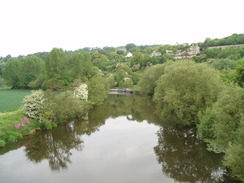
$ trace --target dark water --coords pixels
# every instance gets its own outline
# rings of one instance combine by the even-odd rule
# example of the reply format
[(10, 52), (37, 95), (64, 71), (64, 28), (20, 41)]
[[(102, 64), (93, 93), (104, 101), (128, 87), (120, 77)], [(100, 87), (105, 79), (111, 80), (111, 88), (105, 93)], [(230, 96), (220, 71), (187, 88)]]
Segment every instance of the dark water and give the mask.
[(111, 95), (105, 104), (89, 111), (89, 121), (72, 122), (61, 126), (51, 131), (47, 131), (24, 139), (17, 143), (8, 145), (4, 148), (0, 148), (0, 183), (17, 182), (29, 183), (38, 182), (56, 182), (60, 183), (64, 182), (105, 183), (172, 183), (176, 182), (193, 183), (197, 182), (206, 183), (235, 183), (226, 174), (226, 170), (221, 166), (222, 157), (221, 155), (208, 152), (205, 145), (200, 141), (196, 137), (194, 129), (176, 129), (165, 122), (158, 119), (154, 112), (155, 110), (150, 98), (137, 96), (133, 96)]

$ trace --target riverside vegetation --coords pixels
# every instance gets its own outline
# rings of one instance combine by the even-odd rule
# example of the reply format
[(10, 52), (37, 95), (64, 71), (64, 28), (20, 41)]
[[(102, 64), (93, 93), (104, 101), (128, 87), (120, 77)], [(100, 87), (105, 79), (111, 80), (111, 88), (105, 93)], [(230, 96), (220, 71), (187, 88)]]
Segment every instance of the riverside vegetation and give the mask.
[[(109, 88), (132, 88), (137, 91), (152, 96), (157, 106), (157, 113), (160, 119), (180, 128), (187, 126), (196, 126), (198, 131), (198, 137), (202, 139), (208, 144), (209, 150), (220, 153), (224, 153), (224, 165), (229, 168), (232, 176), (244, 182), (244, 140), (244, 88), (244, 46), (208, 49), (209, 46), (244, 44), (244, 34), (235, 34), (222, 39), (207, 39), (202, 43), (198, 43), (201, 49), (201, 55), (195, 56), (191, 59), (177, 61), (172, 54), (168, 54), (167, 49), (175, 53), (179, 50), (187, 48), (188, 44), (176, 45), (165, 45), (137, 46), (133, 44), (128, 44), (123, 48), (104, 47), (103, 49), (95, 48), (86, 48), (72, 52), (55, 48), (49, 53), (38, 53), (24, 57), (11, 58), (11, 56), (2, 58), (1, 73), (5, 82), (13, 88), (40, 89), (44, 92), (39, 102), (33, 102), (40, 104), (36, 117), (28, 116), (31, 120), (36, 121), (37, 126), (43, 128), (53, 128), (60, 122), (85, 117), (88, 106), (102, 103), (106, 97)], [(19, 110), (8, 114), (0, 114), (1, 123), (9, 121), (8, 126), (15, 130), (13, 121), (22, 120), (23, 134), (29, 127), (23, 111)], [(87, 84), (88, 88), (88, 100), (74, 98), (74, 91), (83, 84)], [(153, 51), (161, 52), (161, 56), (150, 56)], [(132, 53), (133, 57), (125, 57), (127, 51)], [(13, 142), (16, 138), (7, 138), (6, 142)], [(16, 114), (16, 119), (10, 119)], [(5, 136), (1, 133), (1, 140)]]

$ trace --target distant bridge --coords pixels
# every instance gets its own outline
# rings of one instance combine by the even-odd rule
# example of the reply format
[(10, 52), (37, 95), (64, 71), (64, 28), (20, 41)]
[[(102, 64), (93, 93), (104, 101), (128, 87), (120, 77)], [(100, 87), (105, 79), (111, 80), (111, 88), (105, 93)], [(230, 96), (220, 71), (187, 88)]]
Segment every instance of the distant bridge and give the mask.
[(109, 93), (110, 94), (133, 94), (134, 93), (133, 90), (129, 89), (111, 89)]

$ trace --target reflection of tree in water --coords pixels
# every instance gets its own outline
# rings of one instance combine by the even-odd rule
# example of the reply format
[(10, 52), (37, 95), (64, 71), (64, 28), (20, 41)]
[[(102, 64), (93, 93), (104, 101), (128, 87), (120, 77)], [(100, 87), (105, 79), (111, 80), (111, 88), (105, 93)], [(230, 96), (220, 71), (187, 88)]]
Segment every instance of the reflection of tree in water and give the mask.
[(44, 132), (32, 140), (32, 143), (27, 146), (26, 147), (25, 151), (27, 156), (29, 160), (36, 162), (40, 162), (45, 159), (46, 159), (50, 162), (49, 163), (51, 170), (59, 170), (65, 168), (67, 168), (67, 163), (71, 163), (70, 158), (71, 153), (70, 150), (73, 149), (79, 150), (81, 151), (83, 147), (82, 145), (83, 141), (81, 140), (76, 132), (76, 130), (72, 124), (66, 124), (66, 125), (59, 127), (58, 128), (51, 131)]
[(158, 145), (154, 149), (159, 163), (162, 164), (162, 171), (168, 176), (175, 179), (176, 181), (194, 183), (199, 181), (209, 183), (229, 182), (230, 181), (222, 174), (226, 171), (221, 167), (221, 161), (222, 157), (218, 154), (218, 155), (210, 152), (206, 150), (206, 148), (202, 142), (196, 138), (194, 130), (184, 129), (181, 130), (179, 129), (176, 130), (171, 128), (162, 128), (157, 132), (158, 138)]
[(94, 112), (96, 112), (96, 115), (91, 114), (92, 111), (89, 112), (89, 122), (95, 120), (100, 120), (102, 119), (104, 125), (105, 120), (110, 117), (115, 118), (121, 116), (126, 116), (130, 115), (133, 116), (128, 118), (131, 120), (135, 120), (139, 122), (146, 120), (150, 123), (150, 122), (157, 123), (159, 122), (159, 118), (155, 115), (155, 107), (150, 97), (133, 95), (111, 95), (107, 101), (102, 105), (101, 106), (97, 106)]
[(80, 150), (81, 151), (83, 147), (83, 141), (80, 140), (80, 136), (84, 134), (89, 135), (96, 131), (98, 131), (101, 126), (105, 124), (106, 119), (110, 117), (115, 118), (122, 115), (126, 116), (130, 115), (134, 116), (132, 118), (142, 121), (147, 118), (146, 115), (149, 114), (153, 117), (153, 112), (144, 112), (146, 111), (141, 112), (143, 106), (147, 111), (149, 110), (149, 104), (147, 107), (145, 101), (150, 101), (149, 98), (140, 97), (140, 101), (138, 96), (118, 96), (114, 95), (109, 97), (109, 98), (103, 105), (97, 106), (89, 111), (88, 117), (88, 121), (77, 122), (73, 122), (66, 124), (62, 125), (59, 127), (50, 131), (44, 132), (36, 136), (31, 139), (31, 143), (27, 145), (25, 150), (27, 155), (28, 159), (37, 163), (45, 159), (49, 161), (50, 168), (57, 171), (64, 168), (67, 168), (67, 164), (71, 162), (70, 158), (72, 149)]
[(70, 158), (72, 149), (76, 149), (81, 151), (83, 147), (83, 143), (80, 138), (81, 135), (85, 134), (89, 135), (99, 130), (100, 127), (105, 124), (106, 119), (110, 118), (115, 118), (121, 116), (125, 116), (130, 120), (135, 120), (140, 122), (146, 119), (148, 123), (151, 123), (160, 126), (164, 125), (165, 126), (158, 131), (158, 144), (154, 149), (159, 163), (162, 164), (162, 171), (168, 176), (180, 182), (196, 182), (198, 181), (212, 183), (220, 183), (230, 182), (234, 183), (234, 181), (230, 180), (222, 175), (223, 171), (221, 164), (221, 156), (208, 152), (204, 144), (195, 137), (195, 133), (193, 131), (184, 129), (173, 129), (167, 124), (162, 122), (155, 114), (155, 107), (150, 97), (113, 95), (108, 98), (103, 105), (97, 106), (89, 111), (88, 117), (89, 121), (74, 122), (67, 124), (65, 124), (51, 131), (43, 132), (39, 135), (33, 136), (31, 139), (32, 142), (26, 146), (26, 152), (28, 159), (35, 162), (39, 162), (45, 159), (49, 161), (50, 166), (52, 170), (59, 170), (63, 168), (67, 168), (67, 164), (71, 162)]

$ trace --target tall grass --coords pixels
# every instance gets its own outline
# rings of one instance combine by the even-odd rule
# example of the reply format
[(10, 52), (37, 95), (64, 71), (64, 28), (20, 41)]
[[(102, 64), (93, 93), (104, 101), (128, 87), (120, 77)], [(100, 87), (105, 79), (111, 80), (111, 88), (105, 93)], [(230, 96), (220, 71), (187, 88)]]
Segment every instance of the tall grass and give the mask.
[(25, 96), (30, 94), (32, 92), (29, 90), (14, 90), (7, 88), (0, 88), (0, 112), (4, 112), (17, 110), (22, 104), (22, 101)]

